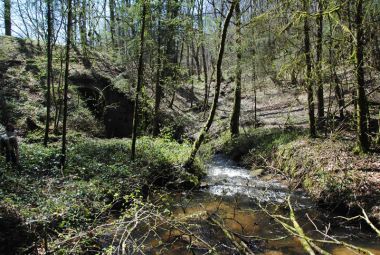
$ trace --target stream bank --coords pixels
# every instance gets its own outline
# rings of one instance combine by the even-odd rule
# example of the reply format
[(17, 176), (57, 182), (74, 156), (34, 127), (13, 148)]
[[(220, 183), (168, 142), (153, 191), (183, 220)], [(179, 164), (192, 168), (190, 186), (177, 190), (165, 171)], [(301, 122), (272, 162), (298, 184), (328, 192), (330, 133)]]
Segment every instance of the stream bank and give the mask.
[(313, 139), (308, 138), (305, 130), (293, 128), (285, 129), (277, 129), (260, 128), (248, 130), (237, 138), (231, 140), (227, 139), (228, 135), (222, 135), (222, 138), (213, 144), (218, 150), (247, 168), (260, 174), (275, 174), (280, 176), (292, 189), (303, 188), (314, 202), (327, 207), (331, 210), (339, 210), (339, 214), (344, 214), (349, 216), (361, 214), (361, 206), (375, 222), (380, 223), (380, 159), (379, 153), (360, 154), (355, 152), (355, 137), (349, 133), (342, 133), (328, 139), (321, 138)]

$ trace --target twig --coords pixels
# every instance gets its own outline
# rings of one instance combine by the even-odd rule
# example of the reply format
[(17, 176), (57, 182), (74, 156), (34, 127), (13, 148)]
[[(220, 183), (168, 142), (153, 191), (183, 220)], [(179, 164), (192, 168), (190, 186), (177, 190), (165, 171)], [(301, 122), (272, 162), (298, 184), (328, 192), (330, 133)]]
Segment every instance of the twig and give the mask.
[(225, 236), (231, 241), (241, 254), (248, 255), (254, 255), (253, 251), (246, 245), (244, 241), (240, 240), (240, 242), (234, 235), (234, 233), (232, 233), (227, 229), (224, 227), (222, 223), (221, 223), (211, 215), (209, 218), (209, 220), (220, 228)]

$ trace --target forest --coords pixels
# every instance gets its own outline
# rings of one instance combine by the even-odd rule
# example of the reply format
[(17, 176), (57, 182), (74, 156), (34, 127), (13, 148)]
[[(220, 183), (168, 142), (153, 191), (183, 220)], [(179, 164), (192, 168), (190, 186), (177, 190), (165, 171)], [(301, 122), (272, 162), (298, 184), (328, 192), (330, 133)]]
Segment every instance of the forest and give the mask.
[(107, 255), (142, 254), (193, 255), (209, 254), (316, 255), (350, 255), (355, 254), (380, 255), (380, 0), (31, 0), (1, 0), (0, 9), (0, 255), (27, 254), (103, 254)]

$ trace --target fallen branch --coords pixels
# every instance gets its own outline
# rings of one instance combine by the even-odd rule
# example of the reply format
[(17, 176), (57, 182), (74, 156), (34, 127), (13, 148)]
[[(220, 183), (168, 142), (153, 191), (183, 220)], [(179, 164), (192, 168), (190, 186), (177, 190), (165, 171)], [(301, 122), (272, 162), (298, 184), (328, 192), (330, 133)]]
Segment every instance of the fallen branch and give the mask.
[(370, 220), (367, 214), (363, 208), (361, 206), (362, 212), (363, 215), (359, 215), (354, 217), (348, 218), (341, 216), (335, 217), (337, 218), (341, 218), (346, 220), (349, 221), (357, 219), (362, 219), (369, 225), (372, 230), (376, 232), (377, 236), (380, 237), (380, 231)]
[[(315, 253), (312, 247), (313, 246), (315, 250), (320, 251), (318, 252), (323, 251), (323, 250), (311, 242), (307, 240), (306, 236), (302, 228), (298, 223), (295, 216), (293, 208), (291, 205), (290, 196), (288, 196), (287, 201), (288, 199), (288, 204), (290, 212), (289, 215), (291, 221), (296, 232), (300, 238), (300, 241), (305, 251), (306, 251), (311, 255), (315, 255)], [(322, 253), (324, 254), (328, 254), (330, 253), (324, 252)]]
[(361, 208), (362, 210), (363, 215), (362, 217), (372, 229), (376, 232), (378, 237), (380, 237), (380, 230), (377, 228), (376, 227), (370, 220), (368, 216), (363, 208)]
[(330, 239), (330, 241), (328, 240), (322, 239), (324, 240), (318, 240), (312, 239), (308, 237), (307, 238), (312, 241), (321, 243), (334, 244), (341, 245), (345, 247), (356, 251), (362, 254), (373, 255), (374, 255), (372, 252), (364, 248), (353, 245), (337, 239), (332, 237), (333, 236), (328, 235), (320, 230), (319, 229), (316, 225), (310, 218), (307, 214), (307, 216), (308, 218), (315, 228), (317, 232), (324, 236), (325, 238)]
[(224, 227), (222, 223), (221, 223), (211, 215), (208, 219), (211, 222), (220, 228), (225, 236), (225, 237), (229, 239), (238, 250), (240, 254), (247, 255), (254, 255), (254, 253), (245, 243), (245, 242), (236, 238), (234, 234)]

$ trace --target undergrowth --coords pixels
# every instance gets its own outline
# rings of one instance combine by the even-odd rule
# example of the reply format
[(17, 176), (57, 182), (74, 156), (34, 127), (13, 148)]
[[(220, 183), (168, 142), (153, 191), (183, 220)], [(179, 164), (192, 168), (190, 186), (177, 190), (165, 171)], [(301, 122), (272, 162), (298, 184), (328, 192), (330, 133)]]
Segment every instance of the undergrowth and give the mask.
[(225, 154), (234, 160), (238, 161), (243, 165), (247, 167), (252, 167), (252, 168), (265, 166), (266, 162), (271, 160), (275, 151), (281, 146), (295, 140), (304, 135), (304, 131), (300, 129), (291, 129), (287, 130), (276, 128), (268, 129), (270, 128), (259, 128), (255, 129), (251, 128), (238, 136), (232, 139), (229, 132), (224, 132), (220, 137), (220, 138), (210, 143), (212, 147), (216, 148), (216, 152), (219, 152)]
[[(130, 201), (136, 198), (145, 199), (153, 191), (155, 186), (174, 188), (193, 187), (198, 184), (198, 177), (202, 174), (203, 168), (202, 163), (198, 158), (195, 165), (198, 176), (190, 175), (183, 171), (181, 167), (192, 147), (186, 143), (181, 144), (167, 139), (143, 137), (138, 139), (137, 148), (137, 158), (133, 163), (130, 159), (130, 139), (113, 139), (109, 140), (93, 139), (86, 139), (82, 137), (70, 144), (68, 152), (68, 164), (63, 174), (58, 167), (60, 152), (59, 144), (54, 144), (47, 148), (39, 144), (28, 144), (22, 143), (20, 147), (20, 165), (18, 169), (5, 164), (4, 159), (0, 156), (0, 208), (8, 208), (18, 213), (29, 233), (33, 233), (36, 241), (47, 237), (50, 246), (54, 246), (64, 239), (79, 233), (89, 227), (105, 221), (109, 214), (113, 212), (119, 212), (129, 207)], [(0, 240), (3, 252), (10, 252), (5, 249), (15, 249), (6, 245), (7, 237), (3, 240)], [(0, 224), (7, 219), (1, 218)], [(63, 248), (61, 254), (67, 254)], [(82, 252), (88, 249), (84, 246)]]

